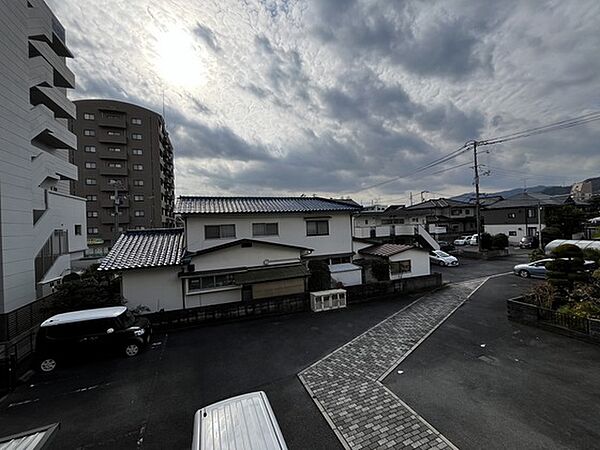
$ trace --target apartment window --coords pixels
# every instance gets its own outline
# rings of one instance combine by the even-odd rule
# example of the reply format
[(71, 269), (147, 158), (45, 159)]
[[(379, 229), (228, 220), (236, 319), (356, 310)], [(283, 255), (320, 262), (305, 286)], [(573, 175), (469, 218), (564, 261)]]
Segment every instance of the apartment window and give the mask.
[(134, 201), (144, 201), (144, 195), (134, 195)]
[(87, 230), (87, 234), (90, 235), (97, 235), (99, 233), (99, 229), (96, 227), (88, 227)]
[(390, 264), (390, 268), (391, 274), (399, 274), (412, 271), (411, 270), (411, 261), (409, 260), (402, 260), (404, 261), (392, 262)]
[(87, 145), (85, 146), (84, 147), (84, 151), (88, 153), (96, 153), (96, 147), (92, 145)]
[(201, 277), (189, 278), (188, 281), (188, 292), (210, 289), (234, 285), (234, 279), (233, 275), (229, 274), (225, 274), (223, 275), (214, 275)]
[(135, 125), (142, 125), (142, 119), (140, 118), (132, 118), (131, 121), (132, 124)]
[(512, 219), (516, 218), (516, 213), (508, 213), (508, 218)]
[(96, 162), (85, 162), (85, 168), (88, 169), (96, 169)]
[(138, 140), (136, 141), (142, 140), (142, 134), (138, 133), (132, 133), (132, 139), (134, 140)]
[(121, 148), (117, 147), (109, 147), (108, 150), (110, 152), (120, 153), (121, 152)]
[(119, 131), (115, 131), (109, 130), (107, 133), (108, 136), (120, 136), (121, 134), (121, 132)]
[(87, 217), (90, 218), (97, 218), (98, 216), (98, 212), (96, 211), (87, 211)]
[(471, 215), (471, 211), (470, 209), (466, 209), (465, 212), (466, 215)]
[(146, 228), (143, 226), (135, 226), (134, 229), (137, 230), (143, 230)]
[(75, 235), (79, 235), (78, 236), (82, 235), (82, 225), (79, 224), (75, 224), (74, 227), (74, 231)]
[(416, 223), (420, 220), (419, 219), (414, 217), (412, 219), (411, 217), (411, 222)]
[(527, 212), (527, 217), (530, 218), (534, 218), (535, 216), (535, 209), (528, 209)]
[(274, 236), (278, 235), (278, 223), (253, 223), (252, 228), (253, 236)]
[(94, 178), (86, 178), (85, 183), (87, 185), (96, 185), (97, 183), (96, 179)]
[(141, 164), (133, 164), (133, 170), (138, 171), (142, 171), (143, 169), (143, 165)]
[(95, 194), (91, 194), (93, 195), (86, 195), (86, 200), (89, 201), (97, 201), (97, 195)]
[(235, 228), (235, 224), (229, 224), (225, 225), (205, 225), (205, 239), (215, 239), (232, 238), (236, 237)]
[(133, 150), (132, 148), (132, 154), (138, 156), (144, 155), (143, 154), (143, 150), (138, 148), (134, 148)]
[[(118, 232), (122, 232), (124, 231), (124, 227), (120, 226), (118, 228)], [(111, 232), (114, 232), (115, 231), (114, 226), (111, 226), (110, 228)]]
[(121, 117), (121, 115), (117, 114), (106, 114), (106, 118), (111, 119), (120, 119)]
[(515, 231), (509, 231), (509, 236), (513, 236), (513, 237), (517, 236), (517, 232)]
[(145, 215), (145, 214), (144, 210), (135, 210), (134, 214), (136, 218), (137, 217), (144, 217)]
[(95, 120), (95, 114), (93, 113), (84, 113), (84, 120)]
[(329, 259), (329, 264), (333, 265), (347, 263), (351, 263), (351, 257), (335, 257)]
[(144, 186), (144, 180), (134, 180), (134, 186)]
[(108, 167), (113, 168), (122, 168), (122, 163), (116, 162), (108, 162), (107, 165)]
[[(113, 217), (115, 217), (116, 214), (115, 211), (112, 211), (110, 215)], [(123, 211), (118, 211), (118, 216), (122, 216), (123, 215)]]
[(95, 130), (91, 129), (84, 129), (84, 136), (94, 136), (96, 135)]
[(312, 236), (329, 235), (329, 224), (328, 220), (307, 220), (306, 223), (306, 228), (307, 236)]
[(457, 215), (461, 215), (463, 212), (463, 210), (461, 209), (452, 209), (451, 211), (451, 215), (455, 216)]

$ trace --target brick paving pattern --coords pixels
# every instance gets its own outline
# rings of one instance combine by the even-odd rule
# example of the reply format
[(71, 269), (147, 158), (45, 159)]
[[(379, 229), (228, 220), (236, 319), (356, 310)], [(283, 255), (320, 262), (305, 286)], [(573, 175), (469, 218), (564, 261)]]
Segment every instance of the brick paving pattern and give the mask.
[(382, 379), (416, 346), (458, 307), (466, 301), (469, 295), (483, 280), (479, 279), (455, 284), (425, 296), (380, 323), (303, 371), (298, 376), (345, 448), (354, 449), (398, 448), (436, 449), (455, 448), (451, 443), (382, 384)]

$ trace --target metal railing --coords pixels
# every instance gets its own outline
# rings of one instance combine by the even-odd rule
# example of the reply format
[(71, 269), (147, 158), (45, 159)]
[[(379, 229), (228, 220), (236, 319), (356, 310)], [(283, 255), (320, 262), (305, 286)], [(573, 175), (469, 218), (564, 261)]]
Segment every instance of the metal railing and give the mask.
[(538, 307), (538, 320), (545, 323), (575, 331), (589, 334), (589, 322), (587, 318), (583, 317), (579, 317), (567, 314), (560, 313), (556, 311)]

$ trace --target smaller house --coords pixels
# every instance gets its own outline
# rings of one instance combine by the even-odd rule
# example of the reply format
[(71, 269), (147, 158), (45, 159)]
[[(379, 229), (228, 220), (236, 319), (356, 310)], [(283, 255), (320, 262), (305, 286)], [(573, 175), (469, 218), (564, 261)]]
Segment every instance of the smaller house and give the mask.
[[(431, 274), (430, 265), (430, 261), (428, 251), (421, 248), (410, 245), (392, 244), (376, 244), (361, 249), (358, 253), (365, 260), (380, 260), (389, 263), (390, 276), (390, 280), (417, 277)], [(367, 282), (372, 281), (372, 275), (367, 272), (365, 277)]]

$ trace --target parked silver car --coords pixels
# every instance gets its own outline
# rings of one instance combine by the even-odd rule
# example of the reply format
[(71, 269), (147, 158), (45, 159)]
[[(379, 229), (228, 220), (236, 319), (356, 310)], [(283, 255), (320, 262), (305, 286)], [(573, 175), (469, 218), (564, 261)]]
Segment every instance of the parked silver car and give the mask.
[(432, 250), (429, 254), (430, 261), (435, 264), (442, 266), (458, 266), (459, 263), (457, 258), (441, 250)]
[(454, 245), (458, 246), (462, 246), (467, 245), (471, 237), (471, 235), (465, 235), (453, 241)]
[[(514, 266), (513, 271), (514, 274), (524, 278), (534, 277), (535, 278), (546, 278), (546, 274), (547, 270), (546, 267), (547, 263), (553, 260), (552, 258), (548, 258), (524, 264), (519, 264)], [(584, 271), (590, 271), (595, 269), (596, 265), (594, 261), (584, 261)]]

